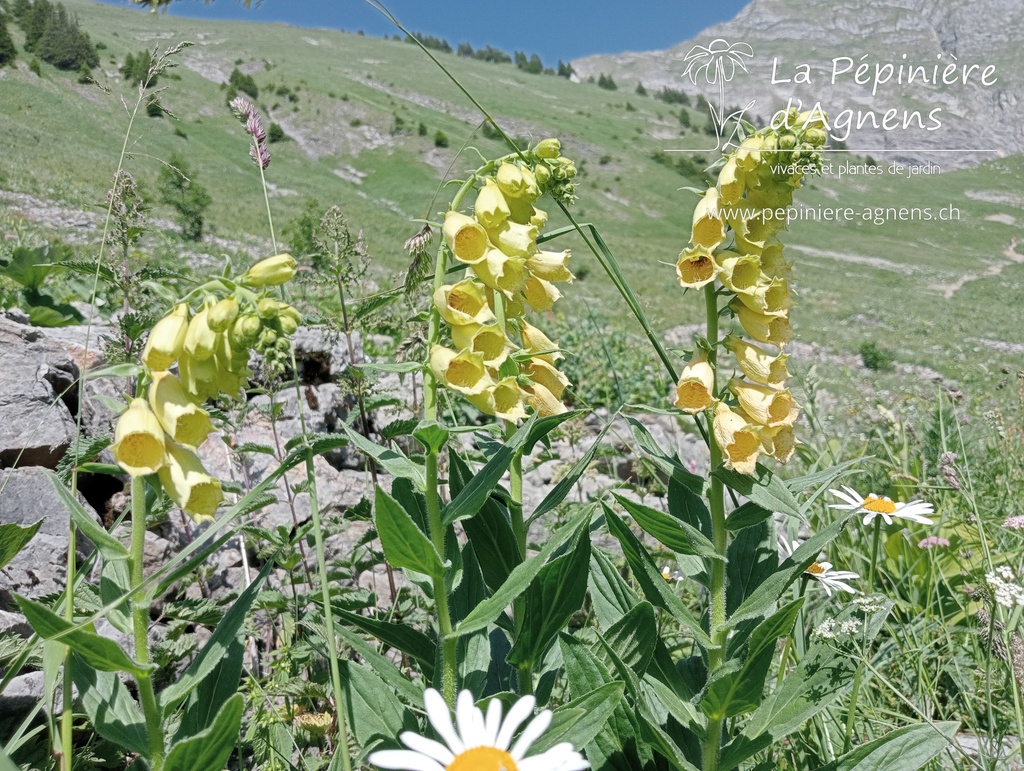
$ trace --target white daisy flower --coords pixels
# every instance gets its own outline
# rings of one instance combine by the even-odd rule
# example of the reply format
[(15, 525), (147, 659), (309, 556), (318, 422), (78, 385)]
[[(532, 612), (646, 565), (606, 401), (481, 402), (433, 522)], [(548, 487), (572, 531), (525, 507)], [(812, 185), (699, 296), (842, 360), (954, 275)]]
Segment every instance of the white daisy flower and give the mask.
[(668, 581), (680, 581), (684, 577), (681, 571), (672, 571), (668, 565), (664, 565), (661, 571), (662, 578)]
[(832, 504), (829, 508), (864, 513), (863, 522), (866, 526), (876, 517), (880, 516), (887, 525), (891, 525), (894, 518), (912, 521), (927, 525), (933, 524), (932, 520), (923, 515), (935, 513), (932, 504), (919, 500), (912, 501), (908, 503), (893, 501), (889, 498), (871, 493), (865, 498), (849, 487), (844, 485), (842, 490), (830, 490), (831, 494), (845, 502), (840, 504)]
[(857, 595), (859, 591), (845, 582), (861, 577), (857, 573), (850, 571), (833, 570), (833, 565), (827, 561), (813, 563), (804, 573), (820, 583), (828, 596), (831, 596), (833, 590), (840, 590)]
[(372, 753), (367, 760), (381, 769), (396, 769), (402, 771), (583, 771), (591, 766), (568, 742), (558, 744), (538, 755), (524, 757), (531, 746), (551, 724), (551, 710), (543, 710), (527, 724), (514, 745), (511, 740), (517, 728), (534, 712), (535, 700), (531, 695), (521, 698), (511, 708), (503, 722), (501, 702), (497, 699), (490, 700), (486, 716), (476, 707), (471, 691), (464, 690), (458, 694), (454, 726), (447, 705), (438, 691), (428, 688), (423, 697), (429, 721), (444, 744), (411, 732), (402, 733), (400, 740), (409, 750), (383, 750)]

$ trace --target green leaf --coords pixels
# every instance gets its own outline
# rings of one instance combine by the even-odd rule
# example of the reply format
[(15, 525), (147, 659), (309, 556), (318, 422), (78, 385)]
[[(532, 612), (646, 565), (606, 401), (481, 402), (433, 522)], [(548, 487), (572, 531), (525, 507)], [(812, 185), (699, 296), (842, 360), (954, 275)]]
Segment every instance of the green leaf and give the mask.
[(51, 263), (59, 257), (50, 254), (50, 245), (33, 248), (19, 247), (14, 249), (10, 260), (0, 270), (6, 276), (30, 290), (37, 290), (55, 267)]
[(335, 611), (339, 619), (371, 635), (383, 644), (401, 651), (416, 660), (428, 681), (432, 680), (437, 652), (437, 647), (433, 639), (406, 623), (390, 622), (357, 614), (336, 606)]
[(37, 533), (42, 524), (42, 519), (25, 528), (15, 523), (0, 524), (0, 569), (7, 565)]
[(613, 494), (615, 498), (626, 510), (643, 530), (670, 549), (680, 554), (699, 556), (708, 559), (723, 560), (722, 556), (717, 553), (713, 543), (694, 527), (665, 513), (635, 502), (619, 494)]
[(422, 702), (423, 692), (421, 688), (408, 679), (400, 669), (392, 662), (379, 653), (375, 647), (366, 642), (363, 636), (336, 623), (335, 628), (337, 636), (356, 652), (362, 660), (371, 666), (375, 673), (390, 687), (399, 693), (403, 699), (411, 703)]
[(355, 365), (358, 369), (370, 371), (375, 371), (395, 373), (409, 373), (423, 370), (423, 365), (418, 362), (363, 362)]
[(92, 380), (106, 377), (117, 378), (122, 378), (135, 377), (142, 373), (143, 369), (140, 365), (129, 362), (112, 365), (93, 370), (88, 370), (85, 375), (86, 380)]
[(675, 479), (683, 486), (699, 496), (703, 490), (705, 482), (704, 478), (690, 472), (679, 460), (675, 455), (667, 453), (659, 446), (645, 426), (633, 417), (626, 417), (636, 444), (649, 455), (659, 469), (671, 479)]
[(608, 629), (603, 636), (605, 641), (623, 663), (627, 666), (639, 677), (643, 677), (653, 656), (658, 636), (657, 623), (653, 606), (647, 602), (640, 602)]
[(553, 510), (564, 501), (579, 480), (589, 467), (602, 443), (603, 438), (612, 425), (612, 420), (609, 420), (593, 442), (591, 446), (583, 456), (575, 463), (567, 474), (563, 477), (559, 481), (545, 497), (529, 517), (526, 523), (528, 526), (545, 514)]
[[(234, 644), (239, 640), (246, 616), (275, 564), (274, 560), (269, 560), (255, 579), (238, 597), (224, 616), (196, 658), (178, 679), (161, 692), (159, 699), (163, 713), (166, 717), (212, 675), (214, 686), (203, 690), (204, 698), (191, 700), (182, 723), (185, 729), (204, 730), (209, 724), (209, 719), (220, 709), (223, 699), (218, 704), (213, 692), (216, 683), (221, 681), (230, 684), (232, 694), (237, 688), (242, 669), (242, 659), (232, 653)], [(215, 689), (216, 693), (224, 694), (222, 690)]]
[(604, 727), (617, 705), (621, 702), (625, 686), (620, 682), (612, 682), (601, 686), (569, 702), (554, 710), (549, 728), (533, 746), (530, 754), (540, 754), (561, 742), (568, 742), (578, 748), (587, 746)]
[(93, 727), (101, 736), (127, 751), (147, 756), (150, 751), (144, 716), (125, 686), (114, 672), (100, 671), (91, 666), (79, 655), (72, 654), (71, 669), (73, 681), (81, 696), (81, 703)]
[(588, 509), (581, 512), (555, 532), (538, 554), (528, 559), (513, 570), (509, 577), (493, 595), (477, 606), (455, 629), (452, 636), (461, 636), (484, 628), (494, 621), (511, 602), (524, 592), (543, 567), (550, 555), (568, 539), (586, 528), (592, 515), (592, 511)]
[(137, 676), (144, 676), (150, 669), (135, 663), (120, 646), (112, 640), (85, 629), (76, 627), (41, 604), (20, 596), (15, 596), (22, 613), (36, 632), (45, 639), (57, 639), (79, 654), (89, 665), (106, 672), (124, 671)]
[(424, 447), (426, 452), (436, 454), (440, 452), (447, 443), (451, 432), (435, 421), (420, 421), (411, 435)]
[(164, 766), (165, 771), (222, 771), (238, 741), (244, 705), (244, 700), (241, 694), (236, 694), (228, 700), (219, 711), (210, 728), (193, 737), (180, 741), (173, 746), (167, 756)]
[(765, 679), (773, 659), (778, 638), (788, 635), (803, 604), (803, 597), (785, 606), (763, 622), (752, 633), (744, 660), (731, 659), (725, 667), (721, 667), (709, 684), (699, 706), (710, 719), (723, 719), (733, 717), (756, 709), (761, 702)]
[(516, 442), (516, 437), (521, 431), (526, 433), (522, 446), (524, 454), (531, 453), (535, 444), (548, 436), (555, 428), (568, 421), (585, 414), (589, 411), (580, 409), (536, 419), (532, 418), (523, 425), (509, 441)]
[(800, 519), (803, 515), (802, 508), (788, 487), (767, 468), (758, 463), (755, 475), (745, 475), (721, 466), (711, 473), (731, 489), (772, 512), (778, 511)]
[(593, 550), (590, 569), (589, 589), (592, 603), (599, 625), (603, 628), (609, 628), (641, 601), (637, 595), (621, 576), (608, 555), (601, 550)]
[(425, 471), (422, 466), (412, 461), (399, 451), (381, 446), (367, 439), (344, 423), (342, 426), (351, 444), (366, 455), (373, 458), (384, 469), (393, 476), (410, 479), (420, 491), (424, 490), (426, 483)]
[(848, 522), (851, 514), (835, 520), (798, 547), (794, 554), (780, 565), (778, 570), (761, 583), (742, 603), (736, 611), (729, 619), (729, 624), (734, 625), (744, 620), (764, 615), (783, 593), (810, 565), (814, 563), (825, 546), (838, 536)]
[(889, 771), (916, 771), (946, 751), (948, 747), (954, 745), (959, 723), (954, 722), (916, 724), (902, 727), (886, 734), (878, 739), (857, 748), (822, 768), (821, 771), (875, 771), (880, 768)]
[[(396, 738), (405, 730), (416, 730), (416, 721), (391, 688), (367, 666), (349, 660), (340, 662), (342, 682), (346, 684), (345, 693), (345, 706), (349, 727), (360, 746), (365, 748), (384, 740), (389, 746), (396, 746)], [(422, 703), (422, 691), (417, 698), (417, 703)]]
[(677, 477), (673, 476), (669, 481), (667, 493), (668, 510), (670, 515), (698, 530), (708, 539), (712, 538), (713, 531), (710, 513), (700, 495), (692, 490)]
[(757, 525), (774, 515), (772, 511), (752, 502), (748, 501), (729, 513), (726, 522), (726, 528), (731, 531), (736, 531)]
[(581, 529), (577, 533), (577, 542), (572, 551), (553, 560), (543, 567), (527, 588), (525, 594), (526, 611), (523, 622), (508, 658), (508, 663), (515, 666), (536, 664), (552, 641), (565, 626), (574, 613), (582, 607), (585, 599), (587, 583), (586, 577), (590, 559), (590, 535)]
[(374, 517), (377, 530), (386, 558), (394, 567), (405, 568), (431, 576), (440, 576), (443, 571), (442, 561), (433, 545), (401, 505), (378, 485), (375, 496)]
[(670, 583), (664, 579), (648, 553), (623, 521), (609, 508), (605, 506), (605, 517), (609, 531), (619, 542), (636, 580), (648, 601), (654, 605), (668, 611), (680, 622), (685, 625), (698, 644), (707, 649), (712, 647), (711, 640), (691, 612), (673, 592)]
[(778, 547), (775, 539), (773, 521), (763, 520), (759, 525), (745, 528), (735, 535), (727, 549), (728, 560), (727, 567), (727, 613), (732, 613), (766, 580), (773, 575), (778, 567)]

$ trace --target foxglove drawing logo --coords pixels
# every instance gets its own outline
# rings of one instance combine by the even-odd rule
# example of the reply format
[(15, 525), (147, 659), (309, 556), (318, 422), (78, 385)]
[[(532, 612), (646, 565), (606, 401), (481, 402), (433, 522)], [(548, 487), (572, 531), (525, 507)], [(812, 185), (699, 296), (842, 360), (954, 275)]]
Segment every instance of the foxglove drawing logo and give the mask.
[(753, 105), (755, 100), (751, 100), (745, 107), (726, 115), (725, 96), (726, 84), (732, 80), (738, 69), (747, 72), (745, 60), (753, 57), (753, 48), (748, 44), (742, 42), (731, 44), (721, 37), (712, 41), (708, 46), (694, 45), (683, 59), (687, 66), (682, 77), (688, 77), (694, 85), (699, 87), (698, 81), (702, 76), (706, 85), (718, 87), (718, 101), (717, 106), (709, 99), (708, 104), (718, 143), (708, 151), (720, 150), (723, 146), (723, 138), (726, 134), (726, 126), (730, 123), (734, 124), (729, 136), (730, 141), (735, 134), (741, 118)]

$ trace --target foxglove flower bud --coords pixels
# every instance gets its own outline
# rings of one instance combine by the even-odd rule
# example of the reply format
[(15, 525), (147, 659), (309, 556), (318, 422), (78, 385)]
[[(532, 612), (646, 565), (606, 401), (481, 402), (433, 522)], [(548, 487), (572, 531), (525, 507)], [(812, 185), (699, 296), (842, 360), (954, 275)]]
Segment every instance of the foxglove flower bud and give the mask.
[(263, 287), (279, 285), (285, 283), (293, 278), (295, 274), (296, 262), (290, 254), (284, 253), (263, 260), (252, 266), (241, 278), (241, 283), (253, 287)]

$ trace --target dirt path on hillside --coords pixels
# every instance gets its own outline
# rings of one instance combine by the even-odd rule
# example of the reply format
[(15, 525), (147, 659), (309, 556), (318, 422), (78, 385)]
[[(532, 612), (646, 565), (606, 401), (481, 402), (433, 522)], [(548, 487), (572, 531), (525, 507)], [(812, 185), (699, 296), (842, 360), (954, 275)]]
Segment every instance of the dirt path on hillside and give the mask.
[(1022, 238), (1016, 237), (1004, 248), (1003, 255), (1011, 262), (1007, 263), (997, 263), (989, 266), (984, 272), (964, 275), (954, 282), (946, 284), (930, 284), (929, 288), (941, 291), (946, 299), (950, 299), (969, 282), (985, 277), (994, 277), (1000, 275), (1008, 264), (1024, 264), (1024, 255), (1016, 251), (1016, 247), (1021, 243)]

